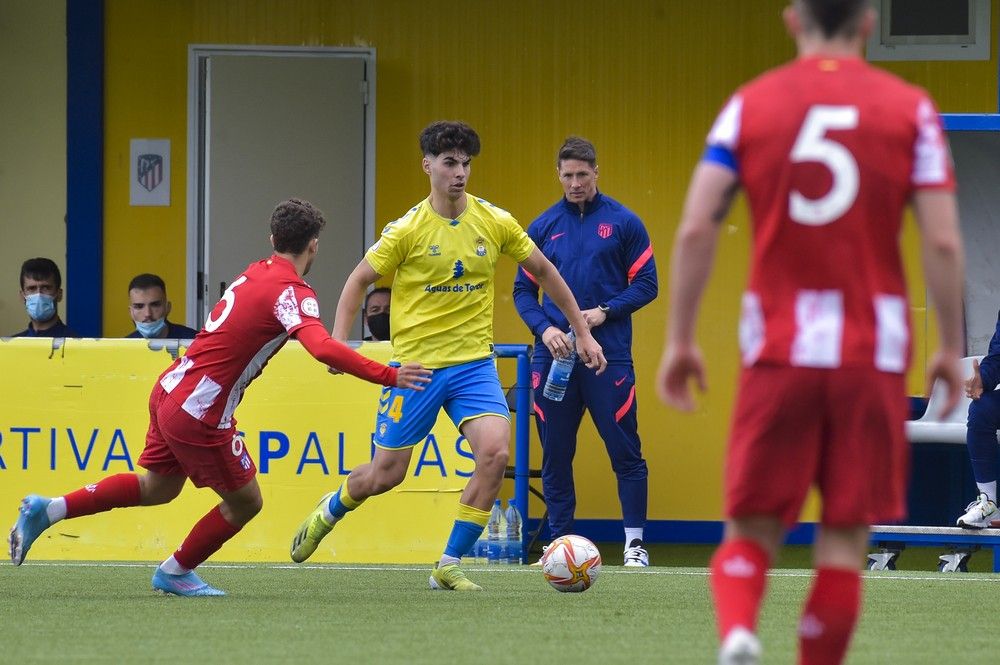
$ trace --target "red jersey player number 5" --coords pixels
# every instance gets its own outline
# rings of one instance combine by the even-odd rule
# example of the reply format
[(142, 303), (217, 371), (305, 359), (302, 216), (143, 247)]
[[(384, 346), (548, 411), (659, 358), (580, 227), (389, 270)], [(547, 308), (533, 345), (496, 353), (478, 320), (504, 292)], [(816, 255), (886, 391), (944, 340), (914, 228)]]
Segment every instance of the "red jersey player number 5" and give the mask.
[(819, 162), (829, 170), (833, 179), (833, 185), (826, 194), (817, 199), (811, 199), (794, 188), (789, 195), (789, 216), (794, 222), (814, 226), (828, 224), (841, 217), (856, 202), (859, 186), (859, 172), (857, 162), (851, 152), (842, 144), (826, 135), (829, 130), (854, 130), (858, 124), (858, 109), (853, 106), (833, 106), (817, 105), (810, 108), (802, 125), (790, 155), (792, 163)]

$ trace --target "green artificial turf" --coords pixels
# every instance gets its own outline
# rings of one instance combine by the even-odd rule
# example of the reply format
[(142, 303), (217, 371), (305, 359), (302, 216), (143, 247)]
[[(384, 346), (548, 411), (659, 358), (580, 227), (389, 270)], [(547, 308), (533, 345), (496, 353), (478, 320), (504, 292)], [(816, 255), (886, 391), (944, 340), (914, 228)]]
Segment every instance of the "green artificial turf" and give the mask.
[[(548, 587), (537, 568), (468, 566), (469, 577), (486, 588), (482, 593), (431, 592), (427, 584), (429, 566), (291, 566), (207, 564), (198, 570), (207, 581), (228, 591), (228, 597), (191, 599), (159, 596), (149, 590), (153, 564), (29, 562), (18, 568), (0, 564), (0, 662), (29, 663), (391, 663), (712, 663), (717, 646), (704, 566), (655, 566), (637, 572), (606, 564), (594, 588), (580, 594), (562, 594)], [(995, 618), (1000, 610), (1000, 574), (947, 574), (920, 570), (866, 574), (864, 614), (848, 662), (854, 664), (978, 662), (995, 651)], [(759, 628), (767, 663), (794, 663), (794, 628), (811, 575), (807, 569), (779, 568), (772, 574)], [(660, 561), (707, 558), (710, 548), (656, 548)], [(980, 617), (981, 630), (969, 630), (969, 617)]]

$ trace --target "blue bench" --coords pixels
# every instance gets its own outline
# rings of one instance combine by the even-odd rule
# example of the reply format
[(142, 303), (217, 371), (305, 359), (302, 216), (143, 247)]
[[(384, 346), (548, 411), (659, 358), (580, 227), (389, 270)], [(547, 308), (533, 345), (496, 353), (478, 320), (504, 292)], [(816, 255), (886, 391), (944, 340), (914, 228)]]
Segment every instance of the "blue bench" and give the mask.
[(967, 571), (967, 560), (975, 550), (992, 548), (993, 552), (993, 572), (1000, 572), (1000, 528), (992, 528), (980, 530), (972, 530), (955, 527), (940, 527), (877, 525), (871, 528), (870, 543), (881, 551), (869, 555), (869, 570), (895, 569), (895, 560), (907, 544), (944, 546), (952, 549), (952, 553), (941, 557), (939, 568), (942, 572)]

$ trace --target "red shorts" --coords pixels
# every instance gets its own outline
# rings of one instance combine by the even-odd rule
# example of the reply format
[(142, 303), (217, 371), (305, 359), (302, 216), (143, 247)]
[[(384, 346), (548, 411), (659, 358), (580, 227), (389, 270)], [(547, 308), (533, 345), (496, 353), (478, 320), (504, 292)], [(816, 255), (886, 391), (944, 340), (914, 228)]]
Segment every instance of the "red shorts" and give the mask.
[(910, 447), (903, 430), (907, 411), (904, 377), (867, 368), (814, 369), (789, 367), (759, 366), (743, 370), (732, 425), (725, 474), (725, 509), (727, 517), (777, 516), (789, 527), (797, 521), (809, 488), (816, 485), (823, 499), (821, 523), (828, 526), (845, 527), (905, 519), (910, 457)]
[(138, 460), (138, 464), (149, 471), (166, 475), (184, 474), (198, 487), (209, 487), (218, 492), (232, 492), (249, 483), (256, 476), (256, 468), (245, 447), (243, 439), (233, 426), (226, 429), (218, 429), (189, 415), (157, 383), (149, 399), (150, 422), (144, 449)]

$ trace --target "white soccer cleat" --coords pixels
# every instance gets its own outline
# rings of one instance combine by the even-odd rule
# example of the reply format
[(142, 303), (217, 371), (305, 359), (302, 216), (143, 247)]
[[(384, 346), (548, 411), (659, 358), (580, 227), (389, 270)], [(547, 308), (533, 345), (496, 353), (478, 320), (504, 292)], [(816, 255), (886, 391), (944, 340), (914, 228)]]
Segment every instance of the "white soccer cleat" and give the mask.
[(728, 633), (720, 649), (718, 661), (719, 665), (756, 665), (761, 662), (762, 650), (760, 642), (756, 636), (748, 630), (738, 625)]
[(624, 551), (624, 561), (623, 565), (626, 567), (649, 567), (649, 559), (647, 551), (644, 549), (642, 540), (638, 539), (633, 539), (629, 545)]
[(966, 509), (966, 513), (957, 519), (957, 526), (968, 529), (982, 529), (991, 527), (992, 522), (1000, 520), (1000, 510), (995, 502), (989, 499), (985, 493), (980, 493), (975, 500), (968, 505)]

